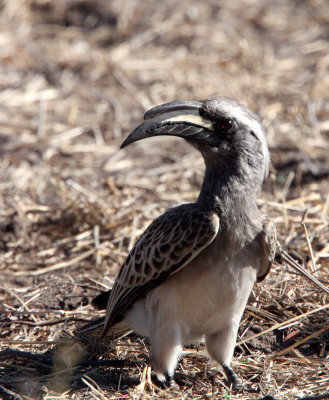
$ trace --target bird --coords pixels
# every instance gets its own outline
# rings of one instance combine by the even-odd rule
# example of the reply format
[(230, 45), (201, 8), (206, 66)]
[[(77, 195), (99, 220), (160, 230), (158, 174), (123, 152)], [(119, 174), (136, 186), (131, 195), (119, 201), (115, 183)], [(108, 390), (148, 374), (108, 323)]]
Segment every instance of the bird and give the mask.
[(231, 365), (240, 321), (254, 284), (263, 280), (269, 272), (275, 257), (276, 229), (273, 221), (259, 210), (256, 200), (260, 193), (262, 184), (268, 175), (270, 158), (265, 131), (258, 116), (241, 103), (227, 98), (218, 97), (201, 101), (174, 101), (154, 107), (145, 113), (144, 120), (122, 143), (122, 148), (146, 138), (165, 135), (181, 137), (201, 153), (205, 164), (205, 172), (199, 195), (195, 202), (176, 206), (168, 210), (152, 222), (137, 241), (125, 260), (111, 289), (96, 296), (91, 303), (98, 309), (106, 309), (106, 316), (86, 325), (85, 331), (103, 326), (101, 337), (114, 336), (133, 331), (150, 339), (152, 365), (156, 381), (167, 387), (174, 384), (174, 373), (182, 354), (183, 346), (203, 339), (210, 358), (223, 368), (229, 384), (234, 390), (246, 389)]

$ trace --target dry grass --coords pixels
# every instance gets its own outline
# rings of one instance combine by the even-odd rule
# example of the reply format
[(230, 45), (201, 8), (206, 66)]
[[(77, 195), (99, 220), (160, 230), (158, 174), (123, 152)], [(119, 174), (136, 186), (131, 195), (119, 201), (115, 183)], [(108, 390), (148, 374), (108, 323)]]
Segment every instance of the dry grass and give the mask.
[[(130, 246), (153, 218), (170, 206), (195, 199), (202, 179), (203, 165), (199, 155), (180, 140), (153, 139), (119, 152), (120, 141), (141, 119), (143, 112), (152, 105), (177, 99), (203, 99), (216, 94), (239, 99), (260, 114), (267, 130), (274, 165), (259, 205), (276, 221), (282, 246), (328, 287), (329, 247), (328, 243), (329, 109), (328, 42), (329, 6), (325, 0), (263, 2), (259, 0), (188, 1), (84, 0), (13, 0), (0, 2), (1, 21), (0, 48), (0, 150), (1, 308), (0, 398), (74, 398), (78, 399), (133, 398), (209, 399), (214, 398), (260, 398), (266, 395), (288, 399), (319, 395), (328, 399), (329, 346), (328, 299), (326, 293), (278, 262), (263, 283), (255, 287), (242, 321), (234, 366), (244, 381), (261, 390), (259, 394), (232, 394), (225, 385), (223, 378), (207, 360), (202, 347), (189, 349), (178, 369), (180, 388), (168, 392), (138, 391), (143, 368), (148, 363), (147, 348), (144, 339), (133, 336), (123, 339), (108, 354), (102, 349), (103, 363), (82, 362), (86, 344), (82, 343), (69, 350), (71, 333), (83, 321), (96, 317), (88, 303), (93, 295), (111, 284)], [(313, 262), (301, 220), (307, 208), (306, 228), (314, 255)], [(28, 353), (10, 352), (9, 348)], [(108, 366), (115, 359), (119, 364)]]

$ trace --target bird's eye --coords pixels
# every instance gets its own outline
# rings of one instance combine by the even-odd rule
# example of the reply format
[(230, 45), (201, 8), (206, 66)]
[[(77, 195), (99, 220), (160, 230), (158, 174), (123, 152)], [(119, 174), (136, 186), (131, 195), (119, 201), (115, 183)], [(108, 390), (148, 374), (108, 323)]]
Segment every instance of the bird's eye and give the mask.
[(217, 125), (220, 130), (227, 131), (231, 129), (233, 125), (233, 121), (230, 119), (222, 119), (218, 121)]

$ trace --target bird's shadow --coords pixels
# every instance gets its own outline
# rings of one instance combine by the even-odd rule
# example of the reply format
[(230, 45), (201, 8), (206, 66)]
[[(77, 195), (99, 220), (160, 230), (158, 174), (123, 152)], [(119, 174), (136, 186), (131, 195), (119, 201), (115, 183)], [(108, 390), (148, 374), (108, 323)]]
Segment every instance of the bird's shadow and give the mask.
[[(93, 348), (93, 353), (82, 351), (81, 343), (71, 340), (62, 343), (43, 353), (36, 353), (10, 348), (0, 351), (0, 362), (2, 367), (0, 371), (0, 398), (6, 400), (21, 400), (27, 396), (34, 399), (42, 399), (48, 393), (62, 393), (69, 392), (78, 393), (84, 391), (92, 386), (109, 394), (127, 393), (139, 385), (143, 368), (149, 361), (144, 355), (143, 359), (135, 357), (120, 359), (99, 359), (98, 351)], [(187, 376), (179, 372), (174, 376), (181, 390), (192, 388), (199, 376)], [(329, 392), (318, 395), (296, 398), (296, 400), (320, 400), (329, 399)], [(283, 400), (267, 395), (254, 400)]]
[(108, 359), (90, 358), (90, 354), (84, 351), (79, 342), (68, 341), (42, 353), (37, 353), (10, 348), (0, 351), (0, 361), (1, 365), (0, 374), (0, 399), (21, 399), (25, 396), (35, 399), (42, 399), (48, 392), (61, 393), (69, 391), (77, 392), (86, 389), (88, 385), (95, 386), (110, 393), (120, 391), (124, 392), (138, 385), (141, 377), (129, 373), (131, 369), (141, 370), (143, 365), (136, 359)]

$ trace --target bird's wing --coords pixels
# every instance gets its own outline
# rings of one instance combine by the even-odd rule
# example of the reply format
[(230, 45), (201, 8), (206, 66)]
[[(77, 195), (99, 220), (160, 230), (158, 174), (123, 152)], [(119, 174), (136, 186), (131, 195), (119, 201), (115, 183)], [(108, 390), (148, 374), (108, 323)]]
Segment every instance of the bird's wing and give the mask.
[(205, 211), (195, 204), (186, 204), (170, 210), (159, 217), (148, 227), (130, 252), (119, 273), (109, 296), (103, 335), (104, 336), (111, 326), (121, 320), (129, 308), (140, 298), (163, 281), (170, 275), (176, 272), (188, 264), (197, 254), (211, 243), (218, 233), (219, 227), (219, 216), (215, 213)]
[(257, 277), (257, 282), (263, 281), (269, 272), (275, 258), (276, 246), (277, 237), (275, 224), (268, 216), (263, 224), (263, 230), (260, 234), (261, 243), (262, 249), (262, 256), (260, 269), (258, 270)]

